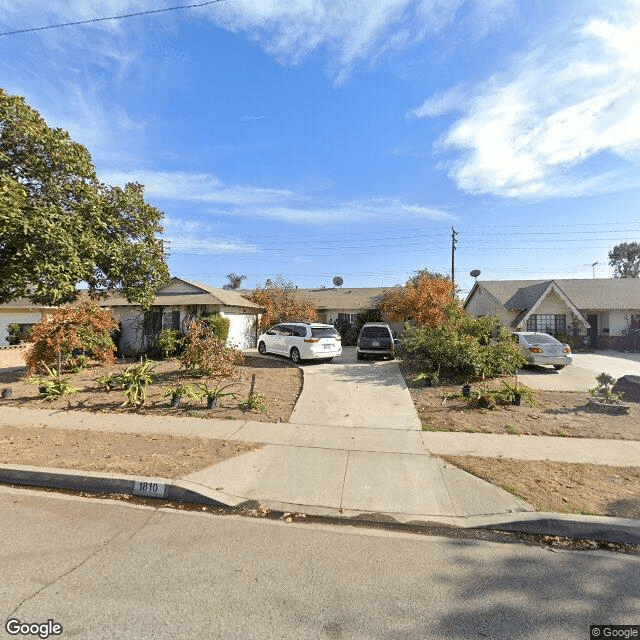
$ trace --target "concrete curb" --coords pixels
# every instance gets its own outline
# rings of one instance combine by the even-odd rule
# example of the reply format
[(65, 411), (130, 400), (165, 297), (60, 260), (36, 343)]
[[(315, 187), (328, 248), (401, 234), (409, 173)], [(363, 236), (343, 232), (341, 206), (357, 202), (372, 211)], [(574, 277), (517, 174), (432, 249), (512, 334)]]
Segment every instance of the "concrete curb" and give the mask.
[(203, 503), (219, 507), (236, 507), (247, 501), (187, 481), (154, 477), (144, 477), (51, 468), (42, 468), (23, 465), (9, 465), (1, 464), (0, 469), (0, 484), (16, 484), (48, 488), (103, 493), (119, 493), (145, 497), (150, 497), (175, 501)]
[(267, 501), (255, 501), (217, 491), (190, 481), (175, 479), (133, 476), (62, 469), (0, 464), (0, 483), (99, 493), (118, 493), (214, 506), (235, 508), (246, 506), (253, 508), (265, 507), (273, 511), (287, 511), (338, 520), (342, 522), (355, 521), (359, 523), (388, 524), (413, 528), (443, 526), (466, 529), (481, 529), (567, 537), (633, 545), (640, 545), (640, 520), (542, 512), (515, 512), (511, 514), (491, 514), (469, 517), (418, 516), (414, 514), (355, 512), (341, 513), (334, 508)]

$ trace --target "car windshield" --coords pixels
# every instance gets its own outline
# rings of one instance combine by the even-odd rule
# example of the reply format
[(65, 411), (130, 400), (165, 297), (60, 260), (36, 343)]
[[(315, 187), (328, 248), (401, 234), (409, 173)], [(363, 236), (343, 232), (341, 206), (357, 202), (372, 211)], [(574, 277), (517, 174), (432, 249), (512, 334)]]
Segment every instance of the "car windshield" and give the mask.
[(541, 334), (537, 335), (530, 335), (524, 336), (526, 341), (532, 344), (559, 344), (558, 340), (557, 340), (552, 336), (545, 334)]
[(384, 327), (365, 327), (362, 331), (361, 337), (374, 338), (390, 338), (389, 330)]
[(331, 327), (311, 327), (311, 333), (312, 337), (317, 338), (328, 338), (326, 337), (332, 338), (339, 337), (339, 334), (335, 328)]

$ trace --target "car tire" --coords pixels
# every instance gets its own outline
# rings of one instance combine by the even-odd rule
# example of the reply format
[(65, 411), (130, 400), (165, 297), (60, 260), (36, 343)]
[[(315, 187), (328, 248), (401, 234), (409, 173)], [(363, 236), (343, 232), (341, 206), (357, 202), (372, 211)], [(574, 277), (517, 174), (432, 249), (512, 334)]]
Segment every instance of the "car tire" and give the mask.
[(564, 369), (566, 365), (553, 365), (555, 370), (559, 370), (557, 371)]
[(357, 358), (358, 360), (362, 360), (364, 359), (364, 355), (362, 354), (358, 351), (357, 352)]
[(293, 347), (290, 352), (290, 357), (293, 363), (298, 365), (301, 361), (300, 353), (298, 349), (295, 347)]
[(261, 342), (258, 345), (258, 351), (261, 355), (265, 355), (267, 352), (266, 346), (264, 342), (263, 341), (259, 341)]

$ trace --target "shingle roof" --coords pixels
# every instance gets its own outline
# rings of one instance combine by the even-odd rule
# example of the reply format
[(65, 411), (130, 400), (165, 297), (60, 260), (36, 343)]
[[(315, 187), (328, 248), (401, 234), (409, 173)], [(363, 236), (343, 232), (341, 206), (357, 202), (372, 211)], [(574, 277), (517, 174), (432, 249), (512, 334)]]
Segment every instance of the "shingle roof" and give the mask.
[(341, 287), (343, 288), (309, 289), (298, 289), (299, 292), (321, 309), (327, 309), (364, 310), (377, 307), (380, 297), (387, 292), (394, 289), (391, 287), (353, 288)]
[[(264, 310), (261, 306), (249, 300), (236, 291), (220, 289), (201, 283), (180, 278), (184, 282), (200, 289), (203, 293), (162, 293), (162, 289), (159, 290), (153, 304), (159, 306), (207, 305), (244, 308), (253, 309), (257, 312)], [(120, 293), (110, 293), (107, 298), (99, 302), (100, 306), (137, 306), (137, 304), (127, 301)]]
[(552, 282), (556, 284), (574, 304), (578, 309), (595, 310), (623, 310), (640, 309), (640, 279), (630, 278), (611, 278), (609, 279), (575, 279), (529, 280), (482, 281), (477, 282), (499, 301), (506, 309), (529, 309)]
[(51, 306), (33, 303), (29, 298), (18, 298), (9, 302), (1, 304), (0, 309), (31, 309), (36, 310), (53, 308)]

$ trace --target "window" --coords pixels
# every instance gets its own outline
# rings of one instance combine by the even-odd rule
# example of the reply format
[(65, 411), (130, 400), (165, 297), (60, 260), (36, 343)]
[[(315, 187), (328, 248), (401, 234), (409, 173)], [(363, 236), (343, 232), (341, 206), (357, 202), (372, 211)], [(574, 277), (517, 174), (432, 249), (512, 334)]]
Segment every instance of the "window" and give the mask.
[(566, 316), (563, 314), (534, 314), (529, 317), (527, 321), (527, 331), (540, 332), (555, 335), (559, 333), (566, 333)]
[(353, 324), (355, 324), (355, 323), (357, 319), (357, 314), (355, 313), (345, 313), (340, 312), (338, 315), (337, 320), (340, 321), (344, 321), (349, 322)]
[(153, 310), (149, 311), (146, 311), (144, 315), (143, 326), (143, 333), (145, 338), (152, 338), (158, 335), (158, 334), (162, 328), (163, 314), (161, 310)]
[(180, 330), (180, 311), (164, 311), (162, 315), (162, 329), (169, 329)]

